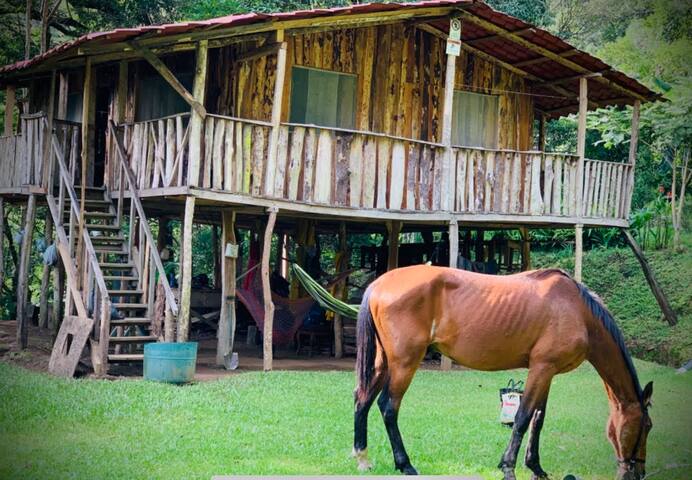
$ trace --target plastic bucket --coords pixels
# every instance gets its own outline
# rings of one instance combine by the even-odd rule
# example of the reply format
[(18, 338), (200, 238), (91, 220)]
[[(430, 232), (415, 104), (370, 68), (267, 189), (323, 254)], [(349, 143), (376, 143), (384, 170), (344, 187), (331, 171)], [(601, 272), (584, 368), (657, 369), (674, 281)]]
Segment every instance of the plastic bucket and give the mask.
[(173, 343), (175, 342), (157, 342), (155, 343), (149, 343), (144, 346), (144, 379), (154, 381), (170, 383), (187, 383), (193, 380), (195, 372), (198, 342)]

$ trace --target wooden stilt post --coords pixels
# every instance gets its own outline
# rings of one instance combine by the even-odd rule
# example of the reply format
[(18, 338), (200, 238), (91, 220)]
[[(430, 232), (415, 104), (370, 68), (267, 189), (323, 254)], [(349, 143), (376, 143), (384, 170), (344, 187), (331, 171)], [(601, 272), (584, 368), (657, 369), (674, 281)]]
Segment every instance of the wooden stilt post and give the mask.
[(625, 191), (626, 199), (625, 218), (629, 218), (631, 207), (631, 202), (634, 186), (634, 174), (636, 163), (639, 133), (639, 124), (641, 103), (639, 100), (635, 100), (632, 113), (630, 149), (629, 150), (628, 163), (631, 165), (628, 178), (627, 186)]
[(192, 275), (192, 233), (195, 205), (195, 196), (188, 196), (186, 199), (182, 229), (182, 240), (180, 260), (181, 279), (180, 284), (180, 306), (177, 329), (177, 342), (187, 342), (189, 333), (190, 318), (191, 285)]
[(575, 255), (574, 278), (576, 281), (581, 282), (582, 280), (582, 273), (583, 251), (583, 225), (578, 223), (575, 227)]
[(52, 334), (57, 334), (58, 329), (61, 322), (64, 296), (64, 285), (65, 273), (61, 258), (58, 256), (58, 260), (53, 269), (53, 308), (49, 327)]
[[(342, 221), (339, 228), (339, 251), (336, 257), (336, 272), (340, 273), (346, 270), (349, 262), (347, 240), (346, 223)], [(334, 356), (338, 359), (343, 357), (343, 320), (340, 314), (334, 314)], [(335, 286), (335, 297), (342, 300), (347, 290), (346, 278)]]
[(7, 85), (6, 89), (5, 104), (4, 131), (4, 136), (9, 136), (13, 135), (14, 131), (13, 123), (14, 121), (14, 109), (16, 105), (16, 85)]
[[(449, 228), (448, 232), (449, 240), (449, 266), (452, 268), (458, 268), (457, 262), (459, 250), (459, 236), (458, 223), (456, 218), (452, 218), (449, 223)], [(441, 370), (446, 371), (451, 370), (452, 366), (452, 360), (442, 354), (440, 366)]]
[[(77, 244), (76, 257), (78, 260), (78, 267), (80, 272), (85, 272), (83, 249), (83, 231), (85, 227), (85, 208), (87, 177), (87, 169), (90, 157), (90, 151), (92, 147), (90, 140), (91, 138), (90, 131), (93, 120), (91, 105), (94, 103), (95, 82), (93, 76), (93, 69), (90, 56), (86, 56), (82, 102), (81, 151), (81, 165), (80, 176), (81, 180), (80, 199), (80, 209), (79, 220), (77, 235)], [(84, 276), (79, 273), (80, 280)]]
[(230, 366), (230, 358), (233, 348), (236, 323), (235, 309), (236, 303), (236, 267), (238, 247), (235, 234), (235, 212), (231, 210), (222, 210), (222, 241), (220, 246), (222, 257), (221, 289), (222, 297), (221, 309), (217, 334), (218, 341), (216, 359), (217, 365)]
[(272, 371), (273, 353), (272, 349), (273, 345), (273, 332), (274, 306), (271, 295), (270, 278), (270, 262), (271, 244), (273, 232), (278, 210), (275, 206), (268, 209), (269, 215), (265, 231), (262, 248), (261, 269), (262, 288), (264, 304), (263, 353), (263, 367), (264, 371)]
[[(39, 321), (38, 323), (40, 328), (47, 328), (48, 324), (48, 296), (49, 292), (48, 286), (50, 278), (51, 266), (44, 264), (43, 267), (41, 282), (39, 314)], [(45, 219), (45, 224), (44, 237), (46, 246), (48, 246), (52, 241), (53, 220), (51, 214), (48, 212)]]
[(399, 241), (399, 237), (402, 227), (402, 222), (398, 221), (392, 221), (387, 223), (387, 227), (389, 235), (388, 242), (388, 265), (387, 270), (392, 270), (398, 267)]
[(580, 88), (579, 99), (579, 108), (577, 140), (577, 153), (578, 157), (576, 198), (577, 204), (577, 216), (582, 217), (584, 213), (584, 169), (585, 155), (586, 133), (586, 119), (588, 107), (588, 81), (586, 77), (582, 77), (579, 81)]
[(29, 320), (26, 314), (26, 307), (28, 288), (32, 242), (35, 218), (36, 194), (30, 194), (27, 203), (27, 207), (25, 215), (24, 230), (21, 246), (17, 291), (17, 344), (19, 348), (24, 349), (28, 346), (28, 326)]
[(449, 37), (447, 44), (447, 51), (444, 92), (442, 111), (442, 127), (441, 142), (444, 147), (444, 160), (442, 166), (442, 180), (440, 198), (440, 209), (445, 210), (451, 209), (453, 205), (453, 190), (451, 181), (453, 174), (452, 130), (453, 104), (455, 81), (456, 60), (459, 53), (458, 49), (454, 47), (453, 43), (459, 41), (461, 30), (461, 21), (457, 18), (450, 18)]
[(220, 249), (219, 232), (217, 224), (211, 226), (212, 242), (212, 249), (214, 261), (214, 288), (218, 289), (221, 285), (222, 281), (222, 264), (221, 266), (223, 252), (221, 247)]
[(521, 244), (522, 248), (521, 257), (521, 270), (526, 271), (531, 269), (530, 250), (530, 237), (529, 232), (527, 227), (520, 227), (519, 229), (521, 236), (522, 240)]
[(626, 240), (640, 264), (650, 288), (660, 307), (667, 322), (672, 326), (677, 325), (677, 316), (673, 310), (665, 294), (656, 279), (653, 271), (647, 261), (642, 250), (628, 229), (623, 228), (622, 232)]

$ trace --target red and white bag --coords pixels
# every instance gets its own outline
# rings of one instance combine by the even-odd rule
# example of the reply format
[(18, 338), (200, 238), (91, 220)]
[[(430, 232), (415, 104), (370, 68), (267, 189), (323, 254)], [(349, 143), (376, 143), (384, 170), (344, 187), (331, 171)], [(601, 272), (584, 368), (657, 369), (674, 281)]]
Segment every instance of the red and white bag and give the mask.
[(500, 423), (508, 426), (512, 426), (522, 398), (524, 381), (515, 382), (514, 379), (510, 379), (508, 383), (507, 387), (500, 389), (501, 410), (500, 415)]

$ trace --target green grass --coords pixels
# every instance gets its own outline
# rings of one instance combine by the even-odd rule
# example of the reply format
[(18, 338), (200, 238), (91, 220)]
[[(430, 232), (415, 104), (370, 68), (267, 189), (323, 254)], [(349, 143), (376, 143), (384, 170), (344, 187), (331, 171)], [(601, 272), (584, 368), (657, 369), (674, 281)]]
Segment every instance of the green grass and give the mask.
[[(352, 402), (353, 374), (346, 372), (284, 372), (239, 374), (217, 381), (181, 387), (132, 380), (110, 381), (60, 379), (0, 363), (0, 478), (124, 478), (209, 478), (214, 474), (357, 474), (354, 461), (349, 456), (352, 440)], [(414, 465), (424, 474), (479, 474), (486, 478), (499, 478), (495, 466), (508, 440), (509, 430), (498, 424), (498, 390), (511, 375), (524, 377), (525, 372), (498, 373), (422, 371), (417, 374), (400, 412), (400, 426)], [(604, 434), (608, 407), (601, 380), (589, 365), (554, 380), (542, 442), (543, 466), (558, 479), (571, 472), (585, 479), (614, 477), (614, 454)], [(692, 454), (689, 420), (692, 416), (692, 377), (655, 364), (636, 362), (642, 381), (654, 380), (653, 429), (649, 444), (649, 472), (687, 463)], [(376, 407), (370, 417), (370, 453), (375, 465), (374, 474), (393, 474), (391, 451)], [(663, 479), (689, 478), (685, 469), (676, 468), (653, 478)], [(523, 480), (529, 477), (523, 466), (517, 470)]]

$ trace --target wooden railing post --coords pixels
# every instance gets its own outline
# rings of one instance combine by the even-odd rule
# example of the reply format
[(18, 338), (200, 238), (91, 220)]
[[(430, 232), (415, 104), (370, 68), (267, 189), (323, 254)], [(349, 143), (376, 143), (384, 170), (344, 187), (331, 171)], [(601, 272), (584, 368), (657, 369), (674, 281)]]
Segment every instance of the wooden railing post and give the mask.
[(450, 19), (450, 35), (447, 41), (447, 55), (443, 104), (442, 113), (442, 129), (441, 142), (444, 146), (444, 158), (441, 175), (440, 210), (451, 210), (454, 206), (454, 183), (453, 178), (457, 177), (453, 167), (452, 133), (453, 103), (455, 82), (456, 62), (459, 51), (455, 43), (459, 41), (459, 36), (461, 32), (461, 21), (456, 18)]
[(230, 357), (233, 348), (236, 323), (235, 313), (236, 299), (236, 265), (237, 251), (225, 252), (229, 245), (237, 250), (235, 231), (235, 211), (224, 209), (222, 213), (222, 241), (220, 247), (220, 252), (222, 256), (221, 265), (221, 288), (222, 300), (218, 328), (218, 339), (216, 359), (217, 365), (230, 365)]
[(278, 148), (278, 142), (283, 101), (284, 82), (286, 70), (287, 42), (283, 41), (284, 34), (284, 30), (277, 30), (276, 35), (276, 41), (280, 43), (279, 49), (277, 53), (277, 61), (271, 119), (272, 124), (269, 142), (269, 149), (267, 159), (267, 165), (265, 178), (264, 191), (265, 195), (274, 196)]
[(584, 167), (586, 139), (586, 118), (588, 106), (588, 81), (586, 77), (582, 77), (579, 81), (580, 88), (579, 99), (578, 133), (577, 138), (577, 152), (578, 158), (576, 194), (577, 208), (576, 215), (581, 218), (584, 214), (584, 203), (583, 199), (584, 183)]
[(636, 161), (639, 132), (639, 124), (641, 103), (639, 100), (635, 100), (633, 105), (631, 127), (631, 137), (628, 161), (630, 168), (628, 179), (625, 192), (623, 192), (626, 196), (626, 207), (624, 213), (624, 218), (629, 218), (631, 207), (631, 203), (634, 187), (634, 176)]
[[(188, 185), (193, 186), (199, 186), (200, 168), (202, 149), (202, 135), (204, 118), (195, 108), (191, 109), (188, 170)], [(196, 49), (196, 66), (193, 83), (193, 90), (192, 94), (197, 102), (204, 104), (207, 73), (207, 64), (208, 40), (200, 40)]]

